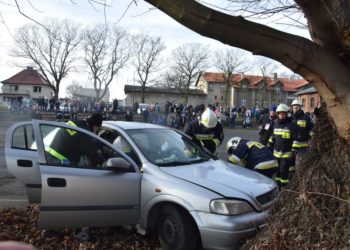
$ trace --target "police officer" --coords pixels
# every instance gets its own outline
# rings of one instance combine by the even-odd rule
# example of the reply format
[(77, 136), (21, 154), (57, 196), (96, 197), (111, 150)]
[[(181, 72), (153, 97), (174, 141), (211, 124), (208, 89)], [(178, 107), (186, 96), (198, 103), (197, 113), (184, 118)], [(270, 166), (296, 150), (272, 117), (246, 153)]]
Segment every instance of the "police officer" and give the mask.
[(291, 160), (293, 155), (292, 148), (293, 142), (295, 139), (297, 130), (295, 125), (292, 120), (288, 115), (290, 109), (287, 105), (283, 104), (279, 104), (276, 111), (278, 118), (274, 122), (273, 126), (273, 130), (270, 138), (268, 144), (273, 150), (273, 155), (278, 160), (279, 170), (275, 179), (279, 187), (283, 187), (288, 184), (289, 180), (289, 168), (291, 165)]
[(192, 137), (193, 141), (197, 143), (202, 145), (212, 153), (216, 153), (217, 147), (221, 144), (224, 137), (223, 130), (221, 123), (217, 121), (217, 118), (214, 112), (208, 107), (202, 114), (199, 121), (194, 121), (188, 124), (185, 130), (185, 133)]
[(242, 166), (260, 173), (270, 178), (278, 171), (278, 165), (277, 161), (272, 154), (271, 150), (270, 150), (264, 145), (258, 142), (254, 141), (246, 140), (239, 137), (233, 137), (227, 142), (226, 147), (227, 151), (229, 155), (229, 161), (235, 164)]
[(297, 128), (297, 136), (294, 142), (293, 143), (293, 150), (295, 150), (296, 156), (296, 160), (295, 164), (291, 164), (290, 172), (296, 171), (294, 165), (298, 165), (301, 159), (303, 154), (305, 154), (305, 153), (309, 147), (309, 142), (313, 134), (313, 130), (312, 132), (314, 126), (309, 116), (305, 114), (301, 108), (303, 104), (297, 99), (292, 102), (291, 106), (292, 112), (292, 119), (295, 124), (296, 124)]

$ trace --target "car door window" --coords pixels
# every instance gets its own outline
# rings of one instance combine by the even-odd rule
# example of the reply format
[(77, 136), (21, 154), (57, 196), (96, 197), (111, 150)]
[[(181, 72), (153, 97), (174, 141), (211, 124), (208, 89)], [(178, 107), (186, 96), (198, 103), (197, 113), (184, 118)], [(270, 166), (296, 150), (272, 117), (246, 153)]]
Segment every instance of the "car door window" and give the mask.
[(73, 129), (69, 129), (50, 125), (41, 125), (40, 129), (42, 136), (45, 149), (45, 154), (47, 165), (57, 165), (88, 168), (104, 168), (109, 158), (118, 157), (122, 157), (119, 153), (109, 146), (87, 134)]
[(101, 129), (99, 133), (99, 136), (104, 139), (108, 141), (121, 151), (123, 152), (131, 158), (138, 166), (140, 168), (142, 164), (137, 154), (133, 148), (124, 136), (115, 131), (108, 129)]
[(15, 129), (12, 135), (12, 143), (11, 147), (13, 148), (20, 149), (28, 150), (32, 150), (36, 151), (37, 150), (35, 141), (34, 136), (33, 129), (32, 125), (24, 125), (26, 126), (21, 126)]

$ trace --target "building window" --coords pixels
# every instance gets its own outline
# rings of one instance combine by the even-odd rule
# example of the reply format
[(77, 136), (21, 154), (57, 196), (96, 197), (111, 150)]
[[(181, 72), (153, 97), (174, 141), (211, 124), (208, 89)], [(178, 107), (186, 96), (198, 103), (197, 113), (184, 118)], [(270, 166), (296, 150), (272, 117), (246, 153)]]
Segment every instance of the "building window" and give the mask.
[(222, 97), (221, 95), (221, 101), (225, 100), (224, 99), (223, 95)]
[(19, 86), (17, 85), (12, 85), (14, 86), (10, 86), (10, 92), (14, 92), (19, 90)]
[(246, 106), (246, 99), (242, 99), (241, 102), (241, 106)]
[(247, 84), (244, 83), (242, 86), (242, 90), (245, 91), (247, 90)]
[(225, 85), (223, 84), (222, 83), (220, 88), (222, 93), (223, 92), (225, 91)]
[(305, 107), (306, 107), (306, 99), (304, 98), (302, 98), (302, 106)]
[(311, 97), (313, 98), (310, 98), (310, 108), (313, 108), (315, 105), (315, 98)]
[(214, 99), (217, 100), (217, 96), (215, 96)]
[(213, 85), (212, 84), (208, 84), (208, 89), (209, 91), (213, 91)]
[(39, 86), (33, 86), (33, 92), (36, 93), (41, 93), (41, 87)]
[(281, 92), (281, 85), (280, 87), (279, 85), (275, 87), (275, 90), (277, 94), (280, 94)]

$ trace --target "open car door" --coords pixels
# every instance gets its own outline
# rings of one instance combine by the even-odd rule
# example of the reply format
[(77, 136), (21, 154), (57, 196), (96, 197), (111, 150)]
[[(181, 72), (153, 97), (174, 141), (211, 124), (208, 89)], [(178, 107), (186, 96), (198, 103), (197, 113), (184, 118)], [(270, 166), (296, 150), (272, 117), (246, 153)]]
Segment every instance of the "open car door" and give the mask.
[(10, 127), (7, 131), (5, 143), (5, 154), (6, 162), (9, 172), (15, 176), (19, 181), (23, 183), (26, 189), (29, 203), (40, 203), (41, 197), (41, 180), (40, 171), (38, 163), (38, 154), (35, 141), (33, 129), (32, 122), (28, 121), (29, 122), (22, 122), (16, 123)]
[[(37, 120), (33, 120), (34, 135), (38, 146), (38, 155), (42, 186), (42, 191), (39, 222), (39, 227), (46, 228), (71, 227), (91, 227), (136, 224), (139, 218), (141, 173), (136, 165), (123, 153), (113, 148), (111, 144), (94, 134), (81, 128), (69, 126), (63, 123)], [(112, 167), (110, 162), (115, 163)]]

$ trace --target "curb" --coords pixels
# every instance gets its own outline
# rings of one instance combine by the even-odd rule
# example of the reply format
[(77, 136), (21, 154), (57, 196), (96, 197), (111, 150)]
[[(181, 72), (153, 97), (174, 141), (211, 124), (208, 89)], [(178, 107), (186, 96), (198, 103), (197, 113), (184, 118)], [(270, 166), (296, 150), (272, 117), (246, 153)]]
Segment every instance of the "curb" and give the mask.
[(26, 207), (28, 204), (28, 200), (26, 199), (0, 199), (0, 209), (3, 208), (19, 208)]

